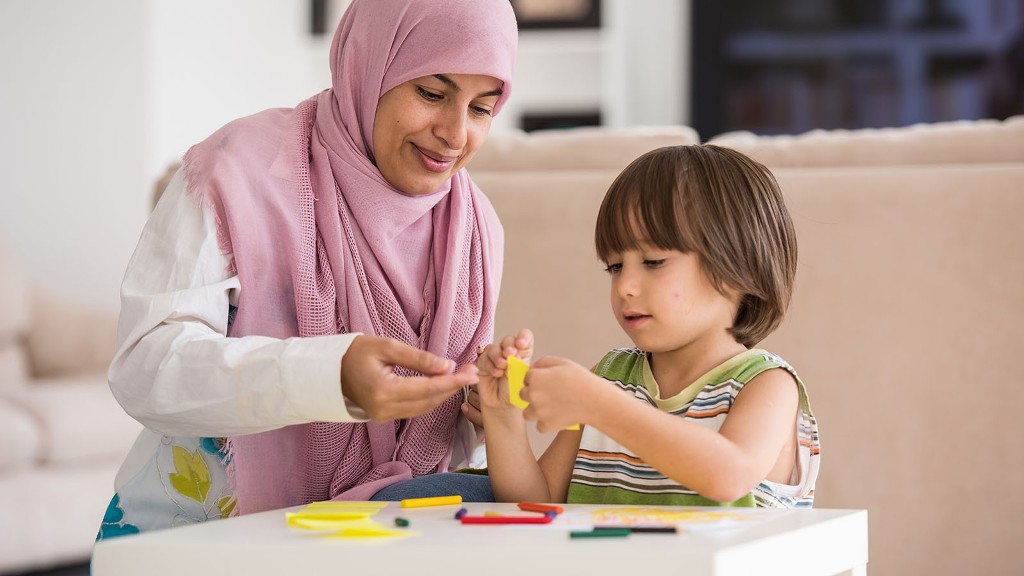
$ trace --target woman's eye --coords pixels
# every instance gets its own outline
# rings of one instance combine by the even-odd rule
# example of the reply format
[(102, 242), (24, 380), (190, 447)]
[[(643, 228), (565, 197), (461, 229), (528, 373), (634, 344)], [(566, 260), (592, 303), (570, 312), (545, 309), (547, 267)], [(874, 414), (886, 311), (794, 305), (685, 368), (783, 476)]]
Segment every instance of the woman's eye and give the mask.
[(417, 87), (417, 91), (420, 96), (426, 100), (433, 102), (443, 99), (443, 95), (433, 92), (421, 87)]
[(611, 274), (617, 273), (621, 271), (622, 265), (621, 263), (616, 263), (612, 264), (607, 264), (605, 271)]
[(488, 108), (479, 106), (471, 106), (471, 109), (474, 114), (481, 117), (487, 117), (492, 115), (492, 110)]
[(651, 268), (657, 268), (663, 265), (665, 261), (664, 259), (645, 259), (643, 262), (646, 267)]

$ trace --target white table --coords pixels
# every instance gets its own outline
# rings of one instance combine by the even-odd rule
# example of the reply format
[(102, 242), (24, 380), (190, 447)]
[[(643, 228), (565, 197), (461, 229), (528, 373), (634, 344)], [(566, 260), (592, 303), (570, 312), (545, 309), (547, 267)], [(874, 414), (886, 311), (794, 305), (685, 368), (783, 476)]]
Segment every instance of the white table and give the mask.
[[(429, 575), (475, 574), (527, 576), (554, 575), (615, 576), (676, 574), (729, 576), (865, 574), (868, 557), (868, 523), (866, 510), (815, 509), (811, 510), (728, 510), (745, 515), (730, 523), (679, 523), (679, 534), (634, 534), (620, 538), (570, 539), (568, 526), (590, 521), (593, 510), (630, 507), (571, 505), (550, 525), (498, 526), (461, 524), (452, 517), (459, 506), (404, 509), (392, 502), (372, 519), (393, 528), (396, 515), (408, 519), (415, 536), (373, 541), (330, 538), (288, 527), (282, 510), (108, 540), (96, 545), (92, 562), (92, 576), (179, 576), (183, 574), (244, 574), (248, 576), (290, 574), (406, 574)], [(523, 514), (512, 504), (464, 503), (475, 516), (490, 511), (506, 514)], [(662, 510), (697, 510), (684, 508), (656, 507)]]

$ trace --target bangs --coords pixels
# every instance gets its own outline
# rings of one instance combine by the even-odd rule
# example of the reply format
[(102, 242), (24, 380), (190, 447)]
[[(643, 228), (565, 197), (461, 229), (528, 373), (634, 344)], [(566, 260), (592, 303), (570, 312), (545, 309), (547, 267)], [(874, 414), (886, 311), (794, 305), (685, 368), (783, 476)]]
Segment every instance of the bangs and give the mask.
[(606, 263), (611, 255), (641, 248), (645, 244), (662, 249), (690, 252), (693, 244), (683, 237), (689, 227), (676, 220), (685, 212), (682, 205), (685, 196), (677, 193), (678, 186), (685, 185), (673, 162), (669, 163), (659, 156), (645, 155), (630, 164), (612, 183), (599, 211), (595, 231), (595, 246), (598, 257)]

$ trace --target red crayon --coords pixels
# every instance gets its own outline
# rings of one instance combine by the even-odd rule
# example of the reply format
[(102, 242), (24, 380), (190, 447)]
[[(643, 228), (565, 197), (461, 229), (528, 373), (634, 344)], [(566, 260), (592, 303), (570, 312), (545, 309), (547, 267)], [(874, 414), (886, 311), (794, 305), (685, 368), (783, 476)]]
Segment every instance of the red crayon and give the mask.
[(544, 513), (546, 514), (552, 512), (556, 514), (560, 514), (564, 512), (564, 509), (560, 506), (548, 504), (525, 502), (521, 502), (517, 504), (520, 510), (527, 511)]
[(547, 524), (552, 522), (553, 516), (471, 516), (467, 515), (460, 518), (461, 524)]

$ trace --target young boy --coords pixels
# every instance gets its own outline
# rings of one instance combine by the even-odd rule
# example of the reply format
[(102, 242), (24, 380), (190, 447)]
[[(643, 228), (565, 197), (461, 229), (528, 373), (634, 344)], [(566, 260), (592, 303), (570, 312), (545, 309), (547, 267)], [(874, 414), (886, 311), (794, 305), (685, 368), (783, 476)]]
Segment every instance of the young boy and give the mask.
[[(521, 396), (530, 405), (523, 411), (508, 402), (507, 355), (530, 360), (534, 337), (528, 329), (487, 347), (477, 361), (490, 477), (497, 501), (811, 507), (818, 466), (818, 432), (804, 386), (793, 369), (780, 357), (752, 347), (778, 327), (789, 304), (797, 259), (796, 236), (776, 181), (766, 167), (735, 151), (711, 145), (664, 147), (635, 159), (612, 183), (599, 212), (596, 229), (597, 254), (606, 264), (611, 283), (611, 311), (636, 348), (609, 351), (592, 371), (569, 360), (548, 356), (530, 366)], [(535, 460), (526, 437), (526, 420), (536, 421), (539, 431), (561, 430), (539, 462)], [(562, 430), (579, 422), (581, 430)]]

